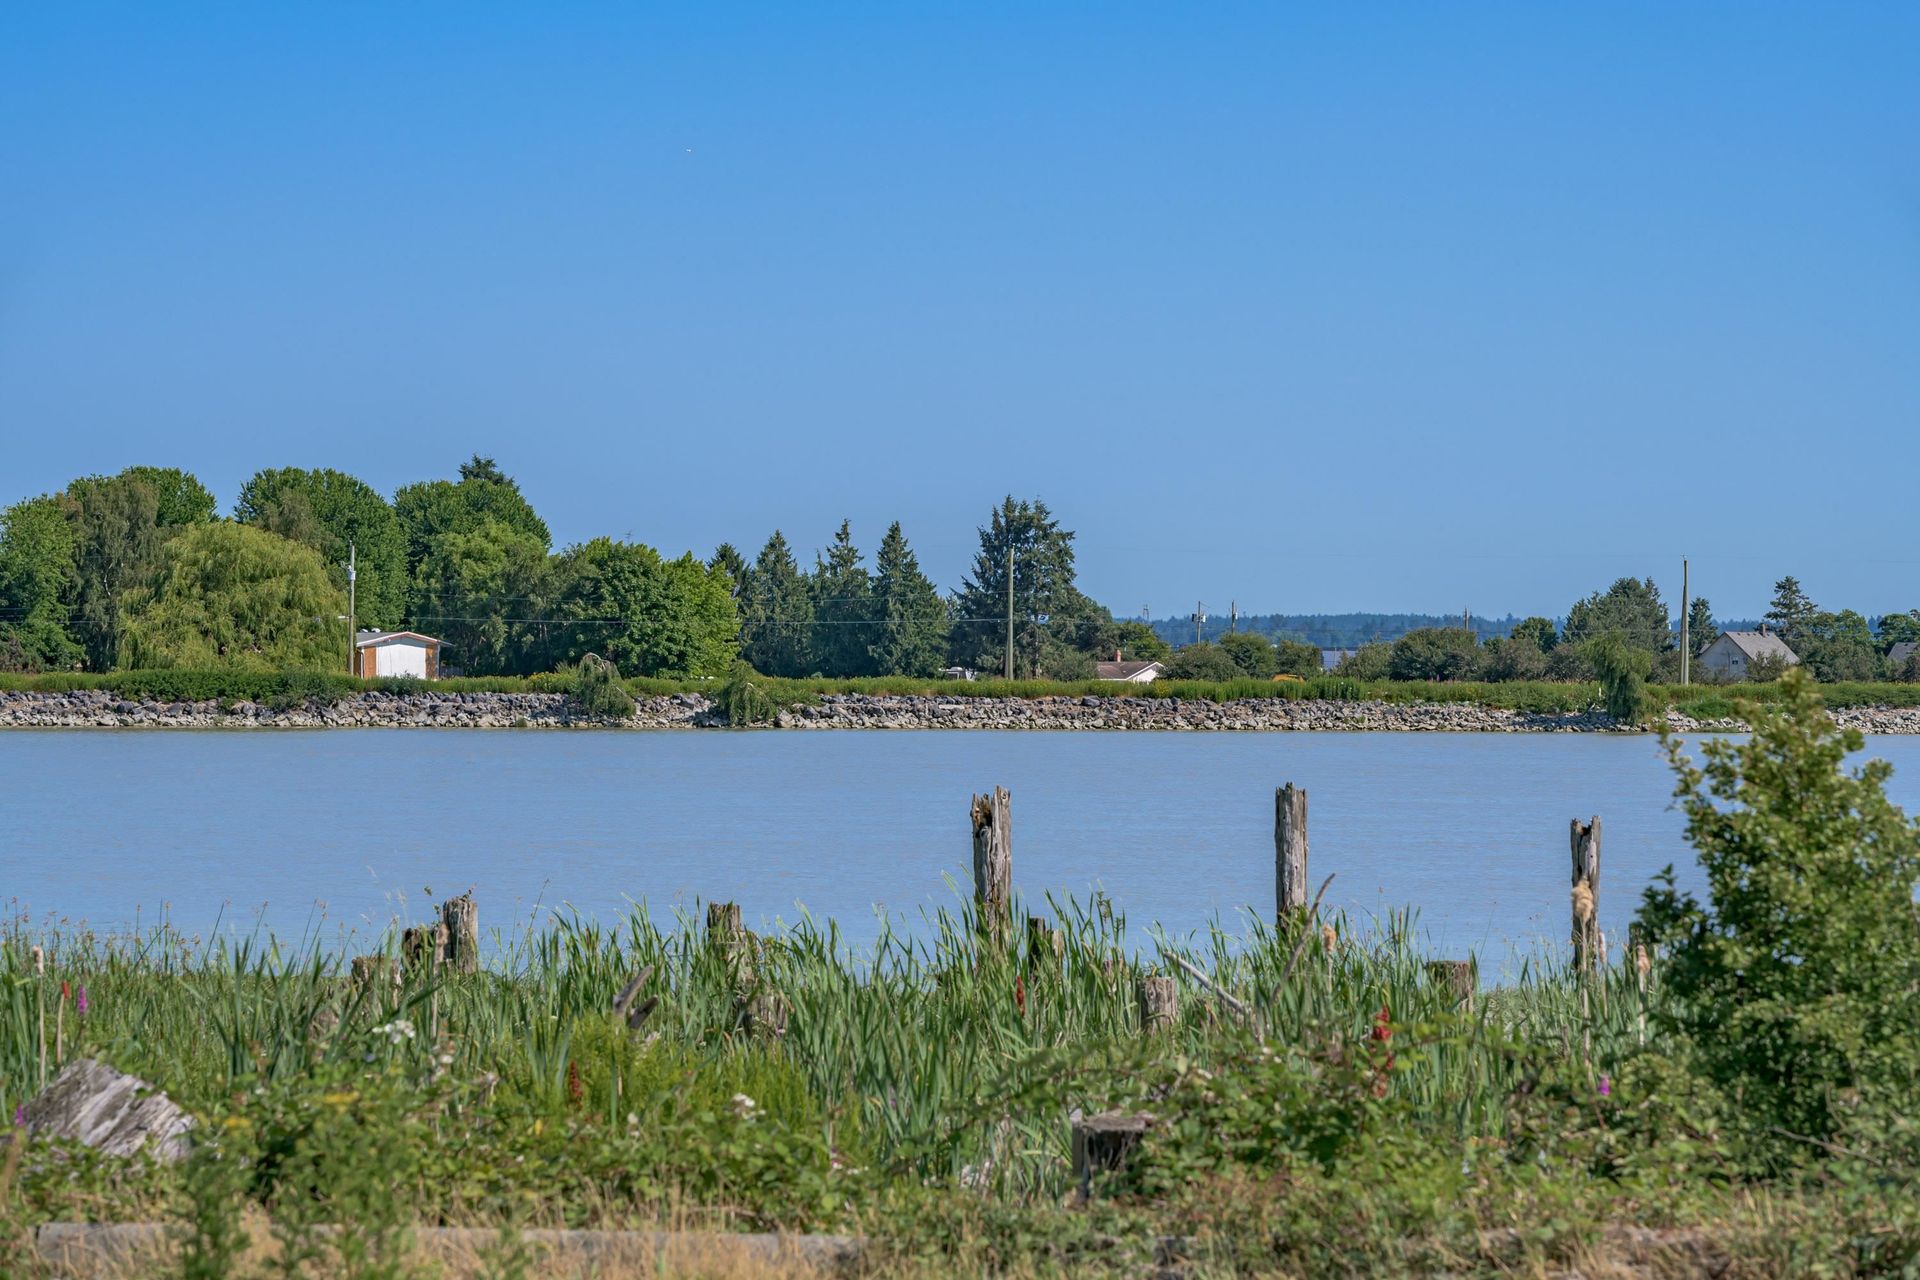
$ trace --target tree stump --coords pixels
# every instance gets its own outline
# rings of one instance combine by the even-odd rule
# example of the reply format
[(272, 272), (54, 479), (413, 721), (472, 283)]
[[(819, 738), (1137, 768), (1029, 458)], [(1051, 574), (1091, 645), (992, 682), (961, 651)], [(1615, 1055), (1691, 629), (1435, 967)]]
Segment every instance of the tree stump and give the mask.
[(1035, 978), (1047, 973), (1056, 973), (1065, 951), (1065, 934), (1052, 928), (1046, 917), (1029, 916), (1027, 922), (1027, 944), (1029, 968)]
[(760, 991), (745, 1002), (740, 1018), (742, 1027), (750, 1034), (776, 1039), (784, 1037), (787, 1030), (791, 1009), (789, 1002), (777, 992)]
[(1453, 1003), (1471, 1005), (1477, 986), (1474, 961), (1437, 960), (1427, 962), (1425, 968), (1431, 981), (1449, 993)]
[(1601, 819), (1597, 815), (1585, 824), (1574, 818), (1570, 824), (1572, 941), (1575, 968), (1582, 972), (1592, 972), (1601, 960), (1602, 942), (1598, 913), (1601, 842)]
[(1011, 883), (1012, 868), (1010, 795), (1005, 788), (995, 787), (991, 795), (974, 795), (971, 807), (975, 896), (982, 922), (996, 932), (1004, 930), (1010, 913), (1012, 896)]
[(1076, 1119), (1072, 1123), (1072, 1153), (1074, 1177), (1083, 1199), (1090, 1198), (1094, 1175), (1108, 1175), (1122, 1171), (1152, 1125), (1153, 1116), (1135, 1113), (1108, 1112)]
[(407, 968), (434, 968), (443, 963), (447, 947), (447, 925), (443, 922), (436, 922), (430, 925), (413, 926), (403, 930), (401, 942), (402, 961)]
[(1275, 828), (1277, 922), (1284, 926), (1295, 915), (1304, 911), (1308, 905), (1308, 799), (1306, 790), (1289, 783), (1276, 791)]
[(1136, 982), (1136, 995), (1141, 1031), (1144, 1036), (1151, 1036), (1172, 1028), (1177, 1021), (1179, 1009), (1179, 988), (1174, 977), (1162, 975), (1141, 975)]
[(479, 938), (477, 905), (470, 891), (443, 902), (441, 909), (442, 922), (445, 932), (443, 943), (443, 961), (455, 972), (465, 974), (477, 972), (479, 965)]
[(350, 964), (350, 982), (356, 990), (373, 988), (382, 983), (398, 988), (401, 984), (401, 968), (398, 961), (383, 954), (355, 956)]
[(159, 1161), (172, 1163), (187, 1155), (186, 1134), (195, 1121), (153, 1085), (91, 1059), (81, 1058), (70, 1061), (40, 1094), (23, 1105), (24, 1122), (31, 1133), (72, 1140), (112, 1156), (125, 1157), (145, 1149)]

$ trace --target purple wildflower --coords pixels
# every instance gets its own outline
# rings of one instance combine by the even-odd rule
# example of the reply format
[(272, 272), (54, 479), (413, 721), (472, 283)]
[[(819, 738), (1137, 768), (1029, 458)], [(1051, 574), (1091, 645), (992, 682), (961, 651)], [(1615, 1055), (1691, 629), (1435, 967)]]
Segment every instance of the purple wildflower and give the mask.
[(86, 988), (83, 983), (77, 987), (76, 1009), (78, 1016), (83, 1017), (88, 1015), (89, 1005)]
[(1598, 1086), (1598, 1092), (1601, 1097), (1609, 1097), (1611, 1092), (1611, 1087), (1610, 1076), (1603, 1074), (1599, 1077)]
[(24, 1126), (26, 1123), (26, 1116), (24, 1102), (16, 1105), (13, 1121), (16, 1126)]

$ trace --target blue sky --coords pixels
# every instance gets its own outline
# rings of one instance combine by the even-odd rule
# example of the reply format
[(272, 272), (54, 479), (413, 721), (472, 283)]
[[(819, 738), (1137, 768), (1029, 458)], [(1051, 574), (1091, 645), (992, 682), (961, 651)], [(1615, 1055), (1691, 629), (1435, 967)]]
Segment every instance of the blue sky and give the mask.
[(9, 5), (0, 18), (0, 489), (8, 499), (139, 461), (189, 466), (227, 503), (261, 465), (338, 465), (387, 490), (488, 452), (516, 475), (564, 543), (604, 532), (703, 553), (725, 538), (752, 550), (775, 525), (811, 550), (846, 516), (867, 548), (898, 517), (938, 581), (956, 585), (985, 511), (1001, 494), (1042, 495), (1079, 535), (1083, 586), (1119, 611), (1390, 609), (1551, 612), (1619, 574), (1653, 575), (1675, 596), (1681, 555), (1722, 614), (1757, 614), (1778, 575), (1795, 572), (1819, 601), (1873, 612), (1920, 605), (1913, 497), (1920, 404), (1920, 99), (1911, 85), (1920, 9), (1889, 5), (1170, 6), (506, 5)]

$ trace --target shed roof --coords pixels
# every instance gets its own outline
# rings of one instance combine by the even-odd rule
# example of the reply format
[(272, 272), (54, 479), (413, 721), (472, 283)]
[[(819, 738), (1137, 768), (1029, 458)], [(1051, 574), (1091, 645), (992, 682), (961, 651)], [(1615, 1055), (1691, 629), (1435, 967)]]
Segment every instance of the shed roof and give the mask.
[(1096, 677), (1102, 680), (1128, 680), (1150, 669), (1164, 671), (1164, 666), (1156, 661), (1114, 661), (1096, 663)]
[(394, 631), (362, 630), (356, 634), (356, 648), (374, 647), (398, 641), (414, 641), (437, 647), (449, 647), (444, 640), (411, 631)]
[(1749, 660), (1776, 656), (1789, 664), (1798, 664), (1799, 658), (1778, 635), (1770, 631), (1728, 631), (1723, 633), (1724, 637), (1741, 650)]

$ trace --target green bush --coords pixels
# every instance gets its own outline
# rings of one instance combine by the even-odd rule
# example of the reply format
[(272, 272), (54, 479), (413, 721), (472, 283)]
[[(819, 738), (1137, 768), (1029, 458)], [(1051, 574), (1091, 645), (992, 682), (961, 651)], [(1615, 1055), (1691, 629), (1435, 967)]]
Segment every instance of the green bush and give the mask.
[(575, 667), (571, 693), (574, 700), (587, 714), (607, 719), (628, 719), (633, 715), (636, 705), (634, 697), (622, 684), (612, 662), (590, 653), (583, 656)]
[(1849, 772), (1844, 760), (1864, 745), (1861, 733), (1834, 725), (1811, 678), (1796, 669), (1779, 681), (1780, 703), (1743, 702), (1739, 710), (1754, 730), (1748, 741), (1709, 740), (1697, 767), (1673, 737), (1666, 741), (1681, 807), (1708, 886), (1706, 901), (1676, 890), (1671, 866), (1648, 893), (1640, 914), (1640, 929), (1666, 951), (1664, 1017), (1708, 1077), (1738, 1102), (1763, 1163), (1774, 1166), (1807, 1158), (1877, 1116), (1908, 1114), (1920, 1098), (1920, 936), (1914, 899), (1920, 887), (1920, 830), (1884, 793), (1891, 766), (1877, 759)]
[(765, 682), (746, 663), (738, 663), (729, 678), (718, 690), (717, 700), (723, 715), (730, 726), (737, 727), (770, 724), (776, 720), (780, 707), (764, 686)]

